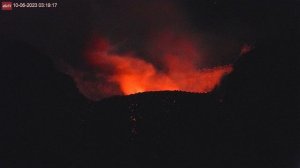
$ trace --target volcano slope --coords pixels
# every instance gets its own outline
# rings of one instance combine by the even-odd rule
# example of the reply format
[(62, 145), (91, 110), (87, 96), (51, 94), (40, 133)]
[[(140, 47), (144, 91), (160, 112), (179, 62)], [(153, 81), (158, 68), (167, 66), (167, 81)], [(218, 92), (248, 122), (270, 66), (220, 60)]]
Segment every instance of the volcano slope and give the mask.
[(5, 167), (142, 167), (289, 167), (296, 167), (296, 162), (299, 158), (299, 117), (296, 101), (298, 90), (296, 83), (296, 66), (294, 61), (287, 56), (294, 54), (291, 45), (284, 42), (264, 43), (258, 44), (254, 50), (235, 63), (233, 72), (223, 79), (222, 84), (212, 92), (207, 94), (202, 94), (173, 91), (149, 92), (126, 96), (116, 96), (96, 102), (89, 101), (81, 96), (70, 78), (58, 72), (48, 59), (29, 45), (19, 42), (11, 41), (1, 45), (1, 52), (2, 60), (1, 73), (2, 77), (1, 82), (1, 144), (0, 166)]

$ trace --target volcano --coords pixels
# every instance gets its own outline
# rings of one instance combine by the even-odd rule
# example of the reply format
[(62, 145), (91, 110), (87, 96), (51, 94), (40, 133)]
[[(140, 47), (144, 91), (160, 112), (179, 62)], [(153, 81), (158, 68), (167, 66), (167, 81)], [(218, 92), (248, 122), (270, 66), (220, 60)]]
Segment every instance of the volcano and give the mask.
[(276, 42), (258, 45), (233, 65), (234, 70), (223, 79), (220, 85), (208, 93), (203, 94), (178, 91), (167, 91), (147, 92), (124, 96), (115, 96), (97, 101), (91, 101), (81, 95), (70, 77), (61, 73), (55, 69), (50, 60), (28, 44), (12, 41), (3, 43), (0, 51), (3, 56), (1, 91), (2, 95), (1, 118), (1, 162), (5, 157), (4, 167), (18, 167), (25, 165), (32, 167), (46, 167), (50, 165), (54, 167), (71, 167), (75, 165), (82, 167), (123, 167), (127, 166), (136, 167), (157, 167), (161, 166), (190, 167), (195, 165), (207, 167), (248, 167), (290, 167), (296, 163), (299, 152), (297, 146), (299, 138), (299, 120), (296, 108), (297, 88), (294, 84), (295, 75), (293, 63), (281, 55), (292, 55), (291, 44)]

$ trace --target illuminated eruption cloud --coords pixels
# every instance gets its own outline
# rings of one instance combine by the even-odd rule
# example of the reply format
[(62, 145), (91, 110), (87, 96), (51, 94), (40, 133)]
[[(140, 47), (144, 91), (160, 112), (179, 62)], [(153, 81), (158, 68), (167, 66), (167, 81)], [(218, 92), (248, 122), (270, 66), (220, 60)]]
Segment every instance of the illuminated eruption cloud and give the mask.
[[(85, 62), (83, 69), (79, 69), (69, 68), (66, 72), (72, 76), (81, 92), (90, 99), (95, 100), (114, 95), (125, 95), (148, 91), (177, 90), (193, 92), (205, 93), (210, 91), (216, 87), (224, 75), (232, 71), (232, 65), (216, 67), (209, 69), (202, 69), (205, 67), (219, 64), (223, 65), (221, 60), (214, 64), (209, 64), (208, 60), (214, 57), (212, 51), (222, 51), (219, 53), (231, 53), (226, 50), (220, 50), (220, 48), (234, 48), (226, 44), (220, 44), (216, 47), (204, 40), (205, 33), (194, 29), (188, 22), (185, 14), (177, 4), (172, 1), (135, 1), (112, 1), (115, 3), (108, 3), (109, 6), (99, 6), (95, 12), (100, 12), (97, 16), (97, 22), (92, 32), (92, 40), (87, 41), (88, 44), (83, 57)], [(225, 57), (221, 54), (218, 58)], [(97, 36), (100, 31), (101, 35)], [(208, 35), (209, 39), (213, 38)]]
[[(173, 43), (174, 47), (165, 47), (162, 55), (158, 61), (163, 68), (158, 69), (154, 64), (145, 60), (131, 52), (118, 54), (108, 40), (100, 37), (87, 52), (86, 57), (89, 65), (95, 69), (96, 73), (100, 80), (105, 80), (102, 84), (98, 91), (108, 94), (125, 94), (125, 95), (148, 91), (176, 90), (205, 93), (211, 91), (220, 81), (222, 77), (232, 71), (232, 67), (229, 65), (227, 66), (217, 67), (210, 69), (197, 69), (197, 62), (200, 57), (196, 54), (199, 54), (192, 42), (186, 39), (179, 38), (176, 40), (173, 39)], [(168, 42), (168, 39), (162, 42)]]

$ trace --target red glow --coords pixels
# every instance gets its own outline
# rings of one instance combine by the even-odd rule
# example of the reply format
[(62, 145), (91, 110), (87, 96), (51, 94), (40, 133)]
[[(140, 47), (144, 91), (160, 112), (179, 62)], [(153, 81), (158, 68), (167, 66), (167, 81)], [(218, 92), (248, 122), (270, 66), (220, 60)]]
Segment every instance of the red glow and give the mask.
[(249, 44), (245, 44), (241, 47), (240, 54), (240, 55), (244, 55), (248, 53), (252, 50), (253, 50), (253, 46)]
[[(155, 52), (159, 52), (163, 55), (156, 57), (163, 67), (158, 70), (154, 64), (150, 62), (148, 62), (132, 53), (120, 54), (113, 52), (113, 48), (109, 42), (103, 38), (99, 38), (92, 49), (88, 50), (87, 57), (88, 63), (96, 69), (103, 80), (103, 79), (110, 83), (116, 84), (121, 92), (126, 95), (141, 92), (150, 91), (173, 90), (177, 90), (193, 92), (208, 92), (215, 88), (215, 87), (220, 81), (223, 75), (230, 73), (233, 67), (229, 66), (216, 67), (211, 69), (197, 69), (197, 63), (199, 60), (198, 52), (193, 42), (182, 38), (172, 39), (173, 43), (169, 43), (169, 38), (163, 37), (162, 45), (155, 49)], [(108, 86), (101, 89), (112, 89)]]

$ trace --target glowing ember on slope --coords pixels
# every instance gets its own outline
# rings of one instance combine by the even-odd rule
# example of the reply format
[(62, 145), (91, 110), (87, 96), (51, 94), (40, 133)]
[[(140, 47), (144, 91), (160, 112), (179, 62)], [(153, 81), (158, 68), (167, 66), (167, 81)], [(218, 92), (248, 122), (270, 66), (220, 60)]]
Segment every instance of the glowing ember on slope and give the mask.
[(227, 66), (217, 67), (210, 69), (197, 69), (198, 53), (195, 47), (191, 41), (184, 39), (180, 39), (180, 42), (174, 42), (174, 47), (164, 48), (163, 55), (157, 59), (161, 64), (162, 68), (158, 69), (154, 64), (143, 59), (132, 53), (119, 54), (114, 51), (110, 43), (105, 39), (99, 38), (92, 48), (88, 50), (87, 59), (90, 66), (94, 67), (100, 79), (98, 80), (106, 80), (106, 85), (102, 86), (99, 92), (103, 92), (107, 93), (111, 92), (116, 93), (116, 91), (110, 91), (114, 89), (110, 84), (112, 84), (119, 87), (120, 94), (125, 94), (125, 95), (148, 91), (177, 90), (195, 92), (208, 92), (214, 89), (224, 75), (230, 73), (232, 70), (232, 66)]

